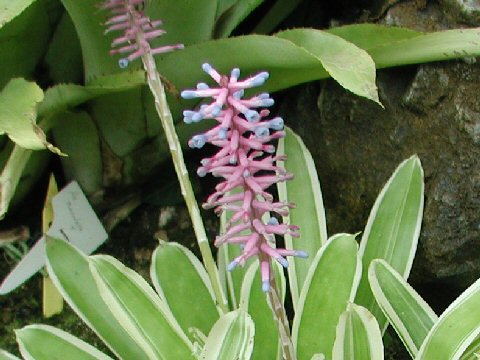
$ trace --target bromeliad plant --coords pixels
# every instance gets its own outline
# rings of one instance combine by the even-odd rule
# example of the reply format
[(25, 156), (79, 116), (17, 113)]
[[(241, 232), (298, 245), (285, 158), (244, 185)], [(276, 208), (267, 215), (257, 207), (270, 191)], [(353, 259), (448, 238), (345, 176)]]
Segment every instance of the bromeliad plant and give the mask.
[[(439, 318), (406, 282), (416, 248), (422, 214), (423, 196), (422, 168), (416, 156), (401, 163), (377, 197), (358, 248), (354, 235), (345, 234), (307, 239), (317, 249), (309, 259), (292, 259), (288, 278), (295, 311), (293, 319), (292, 338), (296, 359), (383, 359), (382, 334), (390, 320), (414, 359), (474, 359), (480, 348), (478, 303), (480, 285), (478, 281), (467, 289)], [(108, 346), (117, 359), (282, 359), (277, 328), (264, 295), (258, 262), (249, 263), (240, 279), (238, 269), (230, 273), (220, 266), (225, 288), (229, 288), (231, 312), (221, 315), (204, 268), (191, 252), (179, 244), (162, 242), (153, 254), (150, 272), (155, 291), (136, 273), (111, 257), (100, 255), (86, 257), (64, 241), (49, 239), (46, 247), (49, 273), (69, 304)], [(308, 236), (316, 232), (325, 234), (325, 222), (320, 190), (310, 155), (299, 138), (287, 128), (287, 135), (281, 142), (278, 157), (288, 152), (287, 166), (302, 168), (304, 176), (293, 178), (280, 192), (282, 198), (298, 202), (301, 197), (315, 197), (290, 211), (290, 218), (305, 218), (312, 226), (305, 228)], [(16, 332), (22, 355), (25, 359), (49, 359), (67, 354), (73, 359), (110, 359), (110, 357), (75, 337), (51, 326), (31, 325)], [(277, 281), (284, 299), (286, 286), (285, 278), (278, 263), (273, 261)], [(221, 262), (236, 257), (231, 252), (239, 247), (230, 245), (223, 247)], [(305, 275), (295, 265), (309, 262)], [(17, 359), (12, 354), (0, 353), (0, 359)], [(295, 289), (300, 289), (300, 297), (295, 299)], [(302, 236), (295, 241), (307, 242)]]

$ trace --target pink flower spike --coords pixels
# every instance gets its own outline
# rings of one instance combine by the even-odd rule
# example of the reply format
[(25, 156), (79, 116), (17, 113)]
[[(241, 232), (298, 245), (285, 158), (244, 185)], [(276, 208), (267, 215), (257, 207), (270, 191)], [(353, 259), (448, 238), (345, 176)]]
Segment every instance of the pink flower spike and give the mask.
[(182, 91), (181, 96), (186, 99), (211, 98), (211, 102), (205, 102), (199, 109), (184, 111), (184, 122), (193, 123), (207, 119), (217, 120), (217, 125), (205, 133), (196, 135), (188, 142), (198, 149), (207, 143), (220, 148), (213, 157), (202, 159), (198, 172), (201, 177), (208, 173), (224, 179), (215, 187), (215, 192), (207, 198), (204, 208), (215, 208), (216, 213), (221, 214), (226, 211), (232, 212), (226, 224), (225, 234), (216, 237), (215, 246), (227, 243), (239, 245), (243, 252), (228, 265), (227, 270), (232, 272), (238, 265), (242, 265), (250, 258), (255, 256), (259, 257), (263, 291), (269, 291), (272, 271), (271, 266), (272, 259), (278, 262), (284, 267), (288, 266), (286, 256), (307, 257), (305, 252), (296, 250), (275, 248), (275, 235), (288, 235), (298, 237), (298, 227), (281, 223), (273, 216), (265, 223), (262, 219), (269, 211), (287, 217), (294, 204), (273, 201), (273, 197), (269, 192), (269, 188), (276, 183), (291, 180), (293, 176), (277, 165), (277, 161), (286, 161), (286, 156), (274, 156), (275, 147), (271, 142), (285, 136), (283, 129), (283, 119), (279, 117), (269, 119), (270, 111), (259, 108), (273, 105), (273, 101), (268, 94), (264, 93), (247, 99), (243, 98), (245, 89), (262, 85), (268, 78), (268, 73), (263, 72), (240, 81), (240, 69), (233, 69), (229, 76), (220, 74), (209, 64), (203, 64), (203, 69), (219, 86), (211, 86), (200, 82), (196, 88)]
[(113, 40), (112, 47), (116, 47), (126, 43), (129, 44), (109, 53), (113, 54), (124, 53), (129, 53), (129, 55), (119, 60), (119, 67), (126, 68), (130, 62), (146, 54), (156, 55), (184, 48), (183, 44), (180, 44), (151, 48), (149, 41), (164, 34), (164, 30), (157, 28), (163, 23), (159, 20), (152, 21), (144, 13), (140, 5), (144, 5), (144, 0), (105, 0), (99, 7), (110, 11), (114, 15), (104, 23), (107, 27), (105, 34), (116, 30), (124, 31), (122, 35)]

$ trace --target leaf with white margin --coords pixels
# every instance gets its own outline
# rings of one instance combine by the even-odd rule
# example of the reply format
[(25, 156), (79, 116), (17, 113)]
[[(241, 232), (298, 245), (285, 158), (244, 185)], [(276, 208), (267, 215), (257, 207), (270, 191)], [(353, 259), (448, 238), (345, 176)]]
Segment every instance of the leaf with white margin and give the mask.
[(228, 313), (220, 317), (210, 332), (203, 350), (199, 358), (201, 360), (229, 360), (233, 359), (240, 360), (246, 360), (250, 359), (253, 350), (254, 344), (255, 326), (250, 316), (244, 311), (240, 309)]
[(90, 267), (101, 296), (117, 320), (144, 351), (153, 359), (191, 359), (193, 347), (166, 304), (162, 301), (151, 287), (140, 275), (111, 256), (101, 255), (89, 256)]
[(387, 318), (394, 328), (412, 357), (416, 356), (420, 347), (431, 329), (438, 319), (438, 317), (430, 307), (410, 285), (405, 281), (401, 275), (384, 260), (380, 259), (376, 259), (371, 262), (368, 272), (368, 277), (370, 285), (376, 301)]
[(479, 279), (466, 290), (443, 312), (427, 336), (420, 349), (415, 359), (418, 360), (443, 359), (456, 360), (460, 358), (464, 352), (475, 340), (480, 333), (480, 279)]
[(337, 360), (355, 359), (356, 360), (384, 360), (384, 351), (381, 332), (378, 324), (375, 318), (367, 309), (351, 302), (347, 307), (346, 311), (341, 316), (337, 328), (336, 337), (334, 345), (332, 359)]
[(300, 296), (299, 303), (293, 322), (292, 331), (292, 338), (293, 344), (297, 351), (298, 360), (309, 360), (315, 353), (323, 353), (327, 359), (331, 359), (332, 351), (336, 333), (336, 329), (340, 316), (345, 310), (348, 303), (353, 301), (361, 275), (361, 262), (358, 252), (358, 246), (354, 235), (348, 234), (337, 234), (330, 238), (327, 242), (317, 253), (308, 274)]
[(15, 331), (21, 354), (27, 360), (43, 360), (62, 359), (68, 356), (68, 360), (111, 360), (113, 359), (82, 340), (64, 331), (48, 325), (30, 325)]

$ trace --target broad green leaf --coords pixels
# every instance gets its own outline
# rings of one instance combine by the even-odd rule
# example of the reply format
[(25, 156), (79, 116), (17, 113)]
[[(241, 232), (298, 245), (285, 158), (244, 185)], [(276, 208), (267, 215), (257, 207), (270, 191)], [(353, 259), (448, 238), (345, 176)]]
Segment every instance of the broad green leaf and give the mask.
[(28, 7), (36, 0), (17, 0), (13, 1), (9, 0), (0, 0), (0, 29), (7, 23), (19, 15)]
[(331, 28), (326, 31), (332, 34), (339, 36), (361, 48), (369, 52), (372, 49), (377, 47), (391, 44), (425, 34), (425, 33), (420, 32), (405, 28), (399, 27), (389, 26), (374, 24), (362, 23), (364, 24), (355, 24)]
[(42, 90), (38, 85), (33, 82), (29, 82), (21, 78), (11, 79), (0, 93), (0, 134), (6, 133), (12, 141), (25, 148), (34, 150), (45, 149), (46, 145), (45, 135), (41, 131), (36, 125), (37, 111), (37, 106), (43, 99), (44, 95)]
[(336, 332), (336, 328), (341, 314), (345, 311), (348, 303), (353, 301), (361, 275), (361, 265), (355, 235), (345, 234), (338, 234), (330, 238), (327, 242), (318, 252), (315, 257), (306, 279), (301, 293), (297, 310), (293, 321), (292, 332), (292, 338), (294, 346), (297, 350), (298, 360), (310, 360), (315, 353), (323, 353), (327, 359), (331, 359)]
[[(258, 260), (250, 265), (245, 275), (242, 285), (241, 291), (240, 308), (249, 314), (254, 322), (255, 326), (255, 344), (251, 359), (255, 360), (272, 359), (281, 358), (278, 328), (277, 323), (272, 313), (267, 294), (262, 291), (262, 285), (258, 262)], [(272, 262), (276, 275), (276, 283), (281, 293), (282, 301), (285, 296), (286, 285), (282, 267), (276, 262)]]
[(1, 349), (0, 350), (0, 360), (20, 360), (19, 358), (8, 352)]
[(460, 29), (443, 31), (426, 34), (372, 48), (369, 52), (375, 61), (377, 68), (423, 63), (435, 61), (448, 60), (472, 56), (478, 56), (480, 44), (480, 28), (474, 28), (472, 29)]
[(480, 278), (460, 295), (441, 315), (428, 334), (419, 351), (415, 359), (418, 360), (443, 359), (455, 360), (460, 359), (462, 354), (474, 341), (480, 333)]
[(84, 0), (80, 1), (74, 0), (61, 0), (65, 8), (73, 21), (81, 45), (82, 51), (85, 74), (85, 81), (87, 84), (93, 79), (99, 76), (122, 72), (118, 65), (118, 59), (109, 55), (112, 40), (118, 35), (114, 34), (103, 35), (106, 27), (102, 25), (108, 18), (108, 11), (102, 11), (98, 9), (99, 0)]
[(328, 73), (334, 79), (343, 87), (357, 95), (361, 96), (379, 103), (377, 88), (375, 84), (376, 69), (374, 61), (367, 52), (340, 37), (321, 30), (294, 29), (281, 32), (274, 36), (289, 40), (317, 58)]
[(301, 0), (277, 0), (268, 12), (256, 26), (253, 31), (254, 33), (263, 34), (269, 33), (275, 29), (301, 2)]
[(375, 300), (368, 281), (368, 267), (373, 259), (384, 259), (406, 279), (409, 274), (416, 251), (422, 218), (424, 197), (423, 171), (418, 156), (413, 156), (400, 164), (381, 191), (371, 211), (360, 245), (360, 253), (362, 257), (363, 274), (355, 302), (365, 307), (376, 317), (383, 332), (388, 323)]
[(213, 31), (218, 0), (178, 0), (174, 1), (151, 1), (147, 9), (147, 14), (154, 20), (163, 20), (162, 28), (167, 32), (152, 43), (154, 47), (156, 44), (169, 45), (178, 43), (182, 43), (187, 46), (211, 39)]
[(230, 359), (246, 360), (250, 359), (254, 345), (255, 326), (252, 320), (248, 314), (242, 310), (235, 310), (220, 317), (212, 329), (209, 334), (203, 350), (199, 358), (201, 360), (232, 360)]
[(239, 0), (232, 6), (217, 20), (214, 32), (214, 37), (219, 38), (228, 37), (235, 28), (257, 7), (265, 0)]
[(368, 270), (368, 279), (376, 301), (391, 324), (392, 324), (400, 338), (413, 358), (417, 355), (419, 349), (433, 325), (438, 320), (437, 316), (429, 306), (403, 278), (400, 274), (396, 271), (384, 260), (377, 259), (372, 261)]
[(64, 13), (53, 35), (47, 52), (45, 56), (45, 62), (48, 67), (48, 74), (50, 79), (55, 83), (83, 83), (83, 66), (81, 48), (72, 20), (68, 14)]
[(88, 259), (71, 245), (63, 240), (48, 238), (46, 244), (47, 268), (50, 276), (64, 298), (70, 306), (85, 323), (100, 337), (116, 356), (125, 359), (147, 359), (147, 355), (136, 343), (114, 317), (109, 307), (104, 302), (100, 295), (88, 264)]
[(62, 148), (70, 156), (61, 158), (62, 166), (67, 179), (74, 179), (78, 181), (84, 191), (88, 194), (93, 194), (101, 189), (103, 176), (103, 167), (102, 156), (100, 146), (100, 139), (97, 128), (88, 113), (84, 112), (65, 112), (60, 115), (62, 119), (53, 130), (53, 134), (56, 144)]
[(189, 329), (194, 328), (199, 329), (203, 334), (207, 335), (219, 317), (219, 311), (216, 307), (213, 291), (205, 269), (196, 256), (189, 250), (180, 244), (162, 242), (157, 248), (153, 254), (150, 272), (153, 284), (160, 297), (167, 303), (175, 318), (185, 333), (191, 336), (193, 342), (193, 334), (189, 334)]
[(224, 14), (223, 13), (236, 4), (239, 0), (218, 0), (217, 2), (216, 19), (217, 19)]
[[(107, 94), (128, 90), (144, 84), (145, 80), (144, 71), (134, 71), (132, 72), (126, 72), (119, 74), (115, 74), (103, 76), (96, 79), (86, 86), (71, 84), (60, 84), (52, 87), (45, 91), (45, 95), (44, 100), (39, 104), (38, 115), (41, 117), (49, 117), (56, 113), (81, 104), (96, 97)], [(47, 119), (39, 123), (45, 131), (54, 125)]]
[(290, 210), (290, 215), (283, 219), (286, 223), (294, 224), (300, 227), (300, 238), (293, 239), (288, 235), (284, 236), (287, 249), (297, 249), (306, 251), (310, 257), (306, 259), (293, 257), (289, 260), (290, 264), (288, 268), (290, 289), (295, 310), (298, 305), (298, 299), (309, 269), (318, 250), (327, 240), (327, 234), (325, 214), (319, 180), (313, 159), (300, 137), (289, 128), (285, 128), (287, 136), (279, 140), (277, 155), (281, 156), (287, 154), (288, 158), (283, 162), (278, 162), (278, 166), (282, 166), (289, 172), (296, 175), (291, 181), (278, 183), (277, 186), (280, 200), (286, 202), (293, 202), (298, 206)]
[(351, 302), (347, 307), (346, 311), (341, 315), (336, 331), (336, 337), (333, 349), (332, 360), (384, 360), (382, 336), (377, 322), (374, 316), (366, 309)]
[(97, 125), (102, 136), (113, 153), (120, 157), (122, 157), (133, 151), (145, 142), (147, 138), (147, 132), (142, 103), (142, 88), (135, 88), (128, 91), (101, 96), (96, 98), (89, 102), (90, 112)]
[(180, 327), (167, 306), (158, 296), (150, 286), (139, 274), (128, 268), (111, 256), (97, 255), (89, 258), (90, 267), (101, 296), (119, 323), (148, 355), (148, 358), (157, 359), (192, 359), (192, 345)]
[[(271, 78), (261, 90), (266, 91), (274, 91), (284, 89), (305, 82), (322, 79), (330, 77), (316, 57), (290, 41), (278, 38), (260, 35), (251, 35), (233, 38), (210, 41), (190, 46), (181, 51), (172, 53), (166, 57), (156, 59), (163, 74), (180, 89), (193, 87), (197, 81), (210, 81), (208, 77), (201, 69), (201, 64), (207, 61), (220, 71), (228, 73), (234, 67), (241, 67), (243, 75), (262, 70), (269, 70)], [(428, 42), (428, 46), (416, 47), (410, 51), (409, 63), (418, 63), (424, 61), (446, 60), (468, 56), (480, 56), (480, 45), (478, 41), (478, 29), (462, 29), (410, 37), (407, 33), (403, 41), (386, 42), (388, 37), (379, 35), (379, 43), (368, 41), (369, 46), (380, 44), (384, 45), (367, 49), (378, 67), (389, 67), (401, 65), (395, 56), (390, 57), (386, 55), (395, 49), (398, 44), (404, 47)], [(360, 42), (364, 32), (349, 31), (347, 40), (353, 43)], [(311, 45), (310, 52), (325, 45), (319, 39)], [(423, 49), (429, 53), (422, 54)], [(378, 34), (383, 30), (379, 27)], [(297, 28), (297, 32), (304, 31)], [(313, 31), (306, 29), (307, 33)]]
[(80, 339), (52, 326), (44, 325), (30, 325), (15, 331), (22, 356), (27, 360), (45, 360), (60, 359), (68, 357), (69, 360), (111, 360), (111, 358)]

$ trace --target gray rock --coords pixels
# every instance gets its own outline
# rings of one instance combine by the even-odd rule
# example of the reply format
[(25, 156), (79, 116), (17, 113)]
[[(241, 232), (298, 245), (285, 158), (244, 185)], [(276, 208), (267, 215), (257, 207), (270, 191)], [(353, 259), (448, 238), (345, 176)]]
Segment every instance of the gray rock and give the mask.
[(480, 102), (478, 98), (480, 75), (480, 66), (459, 61), (379, 71), (377, 84), (385, 111), (373, 103), (348, 93), (333, 81), (307, 85), (290, 93), (283, 105), (283, 115), (289, 125), (301, 135), (314, 157), (319, 172), (326, 209), (329, 233), (360, 231), (365, 225), (369, 212), (380, 189), (400, 162), (415, 153), (419, 155), (425, 171), (426, 193), (424, 217), (418, 251), (411, 279), (416, 284), (437, 283), (460, 289), (468, 286), (480, 276), (480, 146), (479, 139), (480, 117)]

